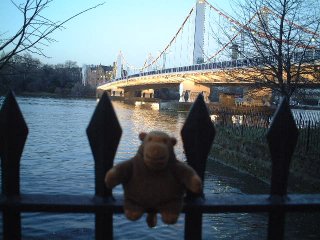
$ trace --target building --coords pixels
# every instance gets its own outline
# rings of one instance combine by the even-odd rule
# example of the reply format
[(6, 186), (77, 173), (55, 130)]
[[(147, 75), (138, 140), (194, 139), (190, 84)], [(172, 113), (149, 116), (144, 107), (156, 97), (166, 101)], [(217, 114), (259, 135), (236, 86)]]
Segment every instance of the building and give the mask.
[(107, 81), (112, 79), (114, 74), (114, 66), (106, 66), (99, 64), (101, 65), (83, 65), (82, 70), (82, 83), (84, 86), (89, 85), (93, 87), (97, 87), (99, 85), (107, 82)]

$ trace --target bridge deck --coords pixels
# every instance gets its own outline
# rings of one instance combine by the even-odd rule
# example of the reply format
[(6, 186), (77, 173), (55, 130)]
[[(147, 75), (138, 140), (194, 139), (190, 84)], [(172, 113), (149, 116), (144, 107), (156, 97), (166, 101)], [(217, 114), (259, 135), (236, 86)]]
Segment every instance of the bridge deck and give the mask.
[[(270, 57), (262, 60), (258, 58), (234, 60), (202, 64), (192, 65), (183, 67), (171, 68), (130, 75), (122, 79), (116, 79), (98, 86), (98, 89), (105, 90), (110, 90), (116, 88), (153, 88), (161, 86), (164, 87), (177, 85), (186, 80), (191, 80), (198, 84), (219, 85), (251, 85), (263, 79), (263, 75), (269, 74), (267, 65), (275, 61), (274, 57)], [(302, 77), (308, 82), (303, 84), (315, 85), (313, 84), (320, 85), (319, 80), (314, 71), (315, 68), (319, 70), (320, 62), (320, 50), (315, 50), (309, 63), (305, 64), (304, 67)], [(264, 74), (260, 73), (263, 69)]]

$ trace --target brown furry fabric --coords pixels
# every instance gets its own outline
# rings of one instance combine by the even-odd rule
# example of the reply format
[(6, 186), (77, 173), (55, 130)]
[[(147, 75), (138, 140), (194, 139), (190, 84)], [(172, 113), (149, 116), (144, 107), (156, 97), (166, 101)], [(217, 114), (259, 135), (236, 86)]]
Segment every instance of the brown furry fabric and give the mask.
[(119, 184), (123, 184), (125, 202), (124, 207), (125, 214), (129, 220), (136, 220), (140, 218), (144, 212), (148, 212), (147, 222), (150, 227), (156, 226), (156, 213), (160, 212), (163, 221), (168, 224), (172, 224), (176, 222), (183, 205), (183, 198), (186, 188), (193, 192), (198, 193), (202, 192), (202, 185), (201, 180), (194, 170), (186, 164), (177, 160), (173, 148), (176, 143), (176, 139), (160, 131), (154, 131), (149, 133), (140, 133), (139, 136), (142, 142), (137, 153), (132, 159), (119, 163), (107, 172), (105, 179), (106, 187), (111, 188)]

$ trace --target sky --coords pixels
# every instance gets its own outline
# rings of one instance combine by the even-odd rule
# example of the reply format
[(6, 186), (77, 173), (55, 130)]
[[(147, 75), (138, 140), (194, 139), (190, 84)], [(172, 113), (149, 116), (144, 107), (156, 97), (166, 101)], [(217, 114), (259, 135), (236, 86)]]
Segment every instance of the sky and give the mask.
[[(42, 14), (48, 18), (55, 21), (62, 21), (79, 12), (104, 2), (103, 5), (79, 16), (64, 25), (65, 29), (57, 31), (50, 36), (57, 41), (44, 48), (44, 53), (50, 58), (46, 58), (35, 55), (42, 63), (55, 64), (63, 63), (68, 60), (76, 61), (79, 66), (86, 64), (94, 64), (111, 65), (115, 61), (120, 50), (129, 64), (136, 66), (142, 66), (150, 52), (154, 57), (166, 46), (177, 31), (193, 6), (194, 6), (197, 0), (79, 0), (54, 0)], [(4, 34), (8, 37), (18, 30), (21, 25), (22, 21), (21, 13), (14, 7), (10, 0), (0, 0), (0, 34)], [(230, 10), (230, 0), (207, 0), (213, 5), (226, 11)], [(22, 0), (13, 0), (18, 3), (25, 2)]]

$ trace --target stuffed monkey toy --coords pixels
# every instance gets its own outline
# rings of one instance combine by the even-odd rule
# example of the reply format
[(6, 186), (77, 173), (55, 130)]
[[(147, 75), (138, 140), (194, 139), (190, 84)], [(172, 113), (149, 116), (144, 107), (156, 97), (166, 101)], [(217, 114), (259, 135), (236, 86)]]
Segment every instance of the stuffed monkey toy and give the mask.
[(131, 159), (118, 164), (112, 168), (106, 173), (105, 180), (106, 187), (110, 189), (119, 184), (123, 184), (124, 194), (124, 213), (129, 220), (137, 220), (147, 211), (147, 223), (150, 228), (156, 226), (157, 220), (156, 214), (160, 213), (164, 223), (169, 224), (175, 224), (183, 207), (183, 199), (186, 188), (192, 192), (197, 193), (202, 193), (202, 182), (200, 178), (192, 168), (185, 163), (177, 160), (173, 149), (177, 141), (176, 138), (172, 137), (161, 131), (153, 131), (148, 133), (140, 132), (139, 137), (142, 142), (136, 155)]

